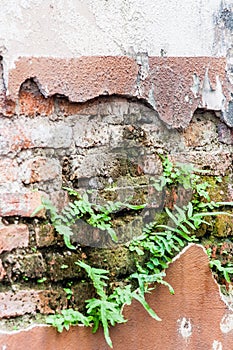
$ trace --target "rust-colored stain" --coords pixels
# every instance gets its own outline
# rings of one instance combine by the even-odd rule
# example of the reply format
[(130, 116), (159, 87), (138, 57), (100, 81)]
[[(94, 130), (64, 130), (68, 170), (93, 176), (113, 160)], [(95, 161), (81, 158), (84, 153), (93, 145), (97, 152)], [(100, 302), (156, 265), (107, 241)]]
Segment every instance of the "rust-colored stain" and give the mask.
[[(192, 244), (181, 253), (169, 267), (166, 279), (173, 287), (176, 295), (170, 295), (167, 288), (160, 285), (148, 296), (147, 300), (161, 318), (161, 322), (156, 321), (149, 317), (145, 310), (136, 302), (124, 310), (128, 323), (119, 325), (111, 329), (111, 335), (113, 342), (114, 350), (177, 350), (187, 349), (191, 350), (224, 349), (233, 349), (233, 316), (221, 298), (218, 286), (214, 280), (210, 271), (207, 256), (202, 247)], [(0, 344), (3, 350), (23, 350), (28, 348), (39, 350), (69, 350), (73, 349), (80, 350), (105, 350), (109, 349), (105, 342), (101, 331), (91, 335), (91, 330), (83, 327), (75, 327), (59, 335), (53, 328), (45, 326), (38, 326), (27, 330), (0, 334)]]
[[(56, 94), (66, 96), (71, 102), (85, 102), (98, 96), (111, 95), (119, 95), (146, 100), (158, 112), (162, 120), (170, 126), (176, 128), (180, 127), (185, 128), (189, 123), (195, 110), (199, 107), (209, 109), (227, 111), (231, 88), (227, 79), (225, 58), (205, 57), (148, 57), (148, 72), (143, 77), (140, 73), (142, 66), (136, 63), (136, 59), (124, 56), (107, 56), (105, 57), (85, 57), (68, 59), (50, 58), (43, 57), (39, 58), (21, 57), (15, 64), (15, 68), (9, 71), (8, 82), (8, 99), (14, 101), (18, 99), (21, 85), (28, 79), (32, 78), (36, 82), (44, 96), (50, 97)], [(202, 92), (213, 94), (218, 89), (217, 78), (225, 101), (220, 107), (207, 105), (203, 99)], [(34, 103), (38, 105), (37, 109), (51, 110), (51, 100), (48, 98), (48, 107), (44, 103), (40, 106), (41, 101), (38, 96)], [(28, 111), (30, 115), (30, 110), (20, 102), (20, 112)], [(207, 80), (209, 87), (204, 84), (205, 76)], [(196, 83), (194, 77), (199, 79)], [(215, 96), (212, 100), (216, 100)]]

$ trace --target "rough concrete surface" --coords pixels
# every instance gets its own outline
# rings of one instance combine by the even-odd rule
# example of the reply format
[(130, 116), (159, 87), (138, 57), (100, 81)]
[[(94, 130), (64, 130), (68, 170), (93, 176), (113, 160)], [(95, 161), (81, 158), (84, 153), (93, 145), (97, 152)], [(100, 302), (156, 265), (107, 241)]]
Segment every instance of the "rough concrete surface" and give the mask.
[[(3, 0), (1, 4), (0, 25), (0, 46), (7, 65), (11, 68), (16, 58), (20, 56), (42, 56), (65, 57), (77, 57), (85, 55), (119, 55), (132, 54), (136, 52), (147, 52), (151, 55), (160, 56), (161, 52), (170, 56), (209, 56), (214, 53), (215, 25), (213, 18), (214, 14), (221, 10), (222, 0), (208, 0), (204, 2), (200, 0), (164, 0), (162, 4), (158, 1), (148, 0), (141, 1), (133, 0), (110, 0), (106, 1), (90, 0), (70, 0), (64, 7), (64, 0), (17, 0), (13, 1)], [(225, 5), (231, 2), (226, 0)]]

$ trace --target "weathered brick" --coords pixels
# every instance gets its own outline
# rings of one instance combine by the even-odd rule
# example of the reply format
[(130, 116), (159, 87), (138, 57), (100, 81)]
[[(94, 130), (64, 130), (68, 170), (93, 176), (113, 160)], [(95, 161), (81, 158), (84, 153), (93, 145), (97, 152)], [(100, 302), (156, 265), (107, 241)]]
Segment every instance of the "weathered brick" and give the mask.
[(46, 272), (46, 267), (45, 262), (41, 253), (39, 252), (34, 252), (36, 253), (26, 254), (14, 254), (12, 253), (5, 256), (3, 262), (4, 260), (4, 265), (8, 275), (11, 279), (16, 280), (20, 277), (24, 276), (29, 278), (32, 279), (44, 277), (44, 273)]
[(77, 147), (84, 147), (89, 148), (87, 147), (102, 146), (108, 144), (110, 140), (110, 130), (109, 126), (105, 123), (99, 122), (96, 120), (88, 120), (86, 117), (79, 118), (73, 130), (74, 130), (74, 139)]
[(27, 149), (33, 147), (33, 145), (30, 134), (30, 128), (25, 128), (23, 119), (19, 120), (12, 120), (0, 119), (0, 155), (6, 155), (10, 153), (12, 154), (16, 154), (23, 149)]
[(63, 121), (53, 122), (49, 120), (42, 117), (38, 117), (35, 119), (25, 119), (25, 129), (30, 131), (31, 141), (34, 147), (40, 147), (42, 148), (47, 147), (56, 149), (59, 148), (69, 148), (71, 144), (72, 138), (72, 128)]
[(13, 249), (18, 248), (27, 247), (29, 243), (29, 231), (27, 225), (23, 224), (15, 225), (17, 224), (12, 224), (12, 225), (0, 227), (0, 254), (4, 251), (10, 251)]
[(217, 137), (216, 126), (214, 122), (210, 120), (206, 120), (207, 118), (207, 114), (205, 118), (206, 119), (200, 118), (198, 118), (198, 114), (186, 129), (183, 134), (185, 141), (188, 147), (198, 147), (208, 145), (212, 143), (213, 143), (215, 139), (217, 142)]
[(11, 291), (3, 293), (4, 292), (0, 293), (0, 318), (7, 318), (21, 316), (27, 314), (34, 314), (39, 311), (43, 314), (55, 313), (53, 311), (58, 311), (63, 308), (67, 307), (67, 301), (64, 292), (60, 293), (52, 290), (22, 290), (15, 293)]
[(162, 172), (162, 166), (160, 158), (156, 155), (152, 154), (150, 155), (146, 155), (141, 158), (143, 159), (139, 159), (139, 166), (140, 166), (143, 173), (153, 175), (160, 175)]
[(75, 115), (79, 114), (80, 115), (97, 115), (98, 113), (98, 104), (100, 104), (96, 101), (90, 101), (84, 104), (82, 103), (73, 103), (63, 98), (62, 99), (58, 98), (57, 98), (55, 102), (59, 113), (60, 113), (65, 116)]
[(0, 98), (0, 112), (3, 116), (10, 117), (14, 116), (16, 112), (16, 103), (13, 101), (6, 99), (6, 98), (5, 94), (3, 98)]
[(36, 119), (32, 119), (21, 116), (20, 118), (16, 119), (0, 119), (0, 156), (9, 154), (16, 154), (25, 149), (39, 148), (39, 147), (43, 148), (47, 147), (56, 149), (59, 148), (66, 148), (70, 147), (72, 139), (72, 128), (63, 121), (53, 122), (38, 116)]
[(68, 300), (67, 302), (66, 293), (62, 290), (50, 290), (52, 289), (48, 290), (39, 291), (38, 294), (39, 301), (36, 306), (36, 310), (43, 314), (49, 314), (61, 311), (61, 309), (67, 308)]
[(38, 93), (36, 94), (29, 91), (21, 91), (19, 97), (19, 103), (18, 101), (19, 109), (19, 113), (30, 117), (39, 115), (43, 115), (47, 116), (51, 115), (54, 111), (54, 103), (53, 98), (45, 98), (42, 94)]
[(8, 158), (4, 158), (0, 159), (0, 186), (4, 186), (5, 191), (8, 189), (6, 188), (11, 188), (13, 187), (13, 183), (17, 181), (18, 177), (18, 165), (16, 161), (16, 160)]
[[(35, 210), (41, 203), (41, 193), (39, 192), (29, 192), (27, 193), (0, 193), (0, 216), (17, 216), (30, 217)], [(41, 216), (43, 215), (43, 211), (37, 213), (36, 216)]]
[(177, 154), (171, 158), (173, 162), (178, 162), (186, 164), (191, 164), (200, 169), (208, 170), (208, 175), (220, 175), (225, 176), (232, 163), (232, 156), (230, 151), (222, 150), (216, 149), (211, 152), (207, 152), (202, 150), (198, 151), (192, 151), (184, 153)]
[[(53, 253), (48, 253), (46, 257), (47, 269), (47, 274), (52, 281), (61, 281), (67, 278), (82, 278), (83, 274), (83, 271), (74, 263), (81, 259), (82, 259), (82, 253), (80, 252), (74, 252), (66, 251), (62, 253), (58, 253), (52, 252)], [(64, 269), (63, 266), (67, 266)]]
[(72, 159), (71, 167), (72, 165), (71, 179), (85, 178), (89, 178), (102, 175), (103, 176), (111, 176), (111, 173), (114, 172), (114, 169), (117, 165), (117, 160), (114, 160), (114, 155), (106, 152), (105, 153), (101, 151), (95, 153), (89, 152), (84, 156), (78, 155)]
[(48, 224), (40, 224), (40, 225), (35, 227), (36, 243), (38, 247), (44, 247), (49, 246), (54, 243), (55, 243), (54, 229), (52, 225)]
[(9, 292), (4, 293), (0, 293), (0, 318), (6, 318), (20, 316), (26, 314), (26, 313), (30, 314), (35, 314), (36, 310), (36, 306), (39, 302), (38, 292), (34, 291), (22, 290), (24, 291), (18, 291), (17, 293)]
[(22, 167), (21, 168), (22, 173), (21, 178), (24, 184), (28, 184), (37, 182), (46, 181), (52, 180), (59, 177), (61, 178), (61, 174), (62, 170), (59, 162), (57, 159), (53, 159), (44, 157), (33, 157), (35, 158), (25, 161)]

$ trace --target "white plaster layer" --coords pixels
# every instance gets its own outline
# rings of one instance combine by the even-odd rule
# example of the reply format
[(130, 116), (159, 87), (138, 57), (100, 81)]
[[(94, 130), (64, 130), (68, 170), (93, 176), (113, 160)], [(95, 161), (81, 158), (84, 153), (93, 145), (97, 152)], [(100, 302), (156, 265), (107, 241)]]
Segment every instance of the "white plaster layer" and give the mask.
[(192, 327), (190, 319), (188, 319), (184, 317), (181, 319), (180, 319), (177, 321), (179, 325), (179, 332), (184, 339), (185, 339), (189, 338), (192, 334)]
[(216, 340), (214, 340), (212, 349), (215, 350), (223, 350), (222, 345), (222, 343)]
[(5, 60), (4, 65), (12, 68), (15, 60), (20, 56), (42, 56), (65, 57), (77, 57), (83, 55), (133, 55), (138, 52), (147, 52), (152, 56), (166, 55), (171, 56), (213, 56), (213, 49), (215, 30), (214, 15), (220, 8), (221, 0), (164, 0), (163, 2), (151, 0), (70, 0), (66, 2), (62, 0), (2, 0), (0, 18), (0, 48)]
[(220, 328), (223, 333), (228, 333), (232, 331), (233, 331), (233, 314), (226, 314), (228, 315), (224, 315), (222, 319), (220, 324)]

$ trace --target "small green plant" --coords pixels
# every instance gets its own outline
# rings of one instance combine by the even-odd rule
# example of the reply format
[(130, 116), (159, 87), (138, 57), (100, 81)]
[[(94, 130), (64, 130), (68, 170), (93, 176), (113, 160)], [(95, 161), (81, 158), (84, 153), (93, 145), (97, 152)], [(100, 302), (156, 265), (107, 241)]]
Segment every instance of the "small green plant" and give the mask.
[(63, 264), (59, 267), (62, 269), (67, 269), (69, 266), (65, 264)]
[(108, 202), (104, 205), (95, 204), (90, 201), (88, 195), (90, 191), (85, 193), (82, 195), (78, 192), (70, 188), (65, 188), (69, 194), (75, 198), (75, 200), (71, 202), (59, 213), (50, 200), (44, 198), (42, 201), (42, 205), (37, 208), (32, 215), (32, 216), (43, 209), (45, 209), (49, 215), (51, 223), (59, 234), (63, 236), (64, 242), (69, 249), (77, 249), (71, 244), (72, 226), (80, 219), (82, 219), (90, 225), (103, 231), (107, 231), (113, 241), (117, 243), (118, 239), (116, 233), (112, 226), (112, 214), (120, 210), (126, 209), (138, 211), (144, 208), (146, 204), (138, 205), (133, 205), (127, 202)]
[(37, 280), (37, 283), (42, 284), (40, 283), (44, 283), (47, 279), (46, 277), (42, 277), (42, 278)]
[(72, 309), (65, 309), (67, 310), (62, 310), (60, 314), (52, 315), (47, 316), (46, 321), (49, 324), (55, 327), (56, 327), (58, 332), (62, 332), (64, 328), (69, 331), (70, 326), (73, 325), (77, 325), (81, 323), (82, 324), (86, 326), (90, 326), (91, 318), (83, 315), (83, 314), (76, 310)]
[(63, 288), (64, 292), (65, 290), (66, 295), (66, 299), (69, 300), (70, 300), (73, 294), (73, 291), (69, 288)]
[[(165, 206), (164, 211), (165, 218), (163, 223), (158, 223), (156, 219), (144, 226), (141, 236), (129, 243), (129, 250), (139, 256), (145, 256), (141, 265), (136, 258), (135, 265), (135, 271), (122, 288), (118, 287), (110, 293), (108, 270), (95, 268), (82, 261), (75, 262), (79, 267), (83, 268), (94, 287), (96, 292), (96, 297), (86, 301), (86, 311), (85, 315), (74, 309), (63, 310), (60, 314), (49, 316), (46, 321), (57, 328), (59, 332), (79, 323), (92, 327), (95, 333), (101, 324), (107, 344), (112, 348), (112, 343), (109, 332), (109, 327), (126, 321), (122, 313), (124, 304), (130, 305), (133, 299), (137, 299), (153, 318), (159, 321), (159, 317), (151, 308), (145, 300), (145, 294), (151, 291), (157, 283), (166, 285), (172, 295), (175, 291), (164, 279), (166, 275), (166, 270), (173, 257), (188, 243), (198, 241), (195, 234), (203, 224), (210, 225), (206, 217), (224, 214), (232, 216), (232, 214), (220, 210), (224, 206), (233, 206), (232, 202), (215, 202), (210, 199), (208, 182), (203, 182), (200, 175), (201, 171), (189, 166), (181, 164), (174, 164), (166, 157), (162, 157), (164, 172), (157, 181), (153, 180), (153, 184), (157, 191), (161, 191), (175, 187), (180, 186), (187, 190), (191, 190), (192, 194), (190, 201), (182, 207), (173, 204), (173, 211)], [(108, 232), (113, 241), (118, 241), (112, 225), (112, 213), (123, 209), (138, 210), (143, 209), (145, 205), (134, 206), (128, 203), (110, 202), (104, 205), (95, 204), (89, 201), (88, 193), (80, 195), (77, 191), (65, 188), (75, 199), (59, 214), (50, 201), (44, 200), (43, 206), (49, 213), (51, 222), (59, 234), (63, 235), (64, 241), (68, 248), (75, 249), (70, 241), (72, 233), (72, 226), (80, 217), (92, 226)], [(223, 267), (218, 259), (210, 260), (210, 267), (222, 274), (229, 283), (231, 274), (233, 274), (233, 266), (229, 264)], [(68, 300), (73, 294), (70, 285), (65, 290)], [(60, 267), (67, 268), (67, 264)]]

